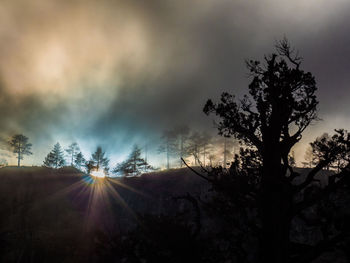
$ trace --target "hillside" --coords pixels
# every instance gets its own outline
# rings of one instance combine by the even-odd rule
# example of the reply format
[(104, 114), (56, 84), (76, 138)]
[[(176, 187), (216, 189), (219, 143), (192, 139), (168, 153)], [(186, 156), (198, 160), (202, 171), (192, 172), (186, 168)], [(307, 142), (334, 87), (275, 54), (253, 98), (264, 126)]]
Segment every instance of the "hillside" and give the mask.
[(0, 252), (3, 262), (21, 262), (20, 258), (28, 258), (28, 253), (33, 255), (37, 262), (75, 262), (78, 258), (84, 262), (93, 251), (94, 242), (92, 233), (96, 231), (117, 231), (131, 227), (135, 224), (136, 213), (164, 213), (174, 208), (167, 204), (167, 199), (173, 196), (182, 195), (188, 192), (199, 193), (203, 187), (208, 188), (204, 181), (186, 169), (173, 170), (166, 172), (157, 172), (133, 178), (115, 179), (110, 178), (95, 180), (91, 177), (82, 174), (71, 168), (65, 168), (57, 170), (39, 167), (7, 167), (0, 169)]
[[(182, 196), (188, 193), (195, 196), (204, 195), (208, 193), (209, 186), (207, 182), (191, 172), (186, 168), (151, 173), (129, 178), (113, 178), (97, 179), (81, 174), (78, 170), (71, 168), (64, 168), (57, 170), (39, 167), (8, 167), (0, 169), (0, 248), (1, 262), (93, 262), (96, 242), (95, 234), (101, 231), (107, 233), (119, 233), (133, 228), (137, 221), (137, 214), (152, 214), (157, 215), (166, 214), (171, 215), (175, 211), (182, 210), (183, 203), (173, 201), (173, 197)], [(300, 172), (305, 173), (306, 169), (299, 169)], [(28, 261), (23, 259), (33, 258)]]

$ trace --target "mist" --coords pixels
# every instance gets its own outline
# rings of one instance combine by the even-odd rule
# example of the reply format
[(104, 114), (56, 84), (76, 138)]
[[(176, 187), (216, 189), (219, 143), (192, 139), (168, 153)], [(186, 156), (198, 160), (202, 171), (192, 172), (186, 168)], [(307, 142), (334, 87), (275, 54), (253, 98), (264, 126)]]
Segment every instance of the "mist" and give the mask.
[[(303, 156), (307, 143), (319, 135), (319, 131), (330, 131), (339, 125), (348, 128), (349, 95), (347, 90), (350, 47), (347, 29), (350, 4), (346, 1), (295, 1), (291, 2), (271, 1), (182, 1), (153, 1), (145, 3), (137, 1), (30, 1), (3, 1), (0, 10), (0, 108), (1, 112), (0, 131), (1, 138), (7, 138), (15, 133), (25, 133), (33, 144), (33, 156), (24, 159), (25, 165), (40, 164), (50, 148), (58, 141), (64, 146), (76, 140), (87, 157), (100, 144), (116, 162), (124, 158), (134, 143), (142, 147), (146, 144), (153, 145), (153, 163), (161, 162), (156, 154), (157, 144), (163, 130), (184, 124), (195, 130), (207, 130), (211, 133), (216, 133), (212, 120), (203, 114), (202, 109), (208, 98), (217, 98), (223, 90), (240, 95), (244, 94), (249, 81), (244, 61), (250, 58), (262, 59), (264, 54), (270, 53), (276, 40), (286, 35), (304, 58), (304, 68), (315, 75), (319, 87), (320, 117), (324, 120), (308, 129), (302, 144), (295, 149), (298, 156)], [(14, 163), (16, 159), (7, 157), (9, 164)]]

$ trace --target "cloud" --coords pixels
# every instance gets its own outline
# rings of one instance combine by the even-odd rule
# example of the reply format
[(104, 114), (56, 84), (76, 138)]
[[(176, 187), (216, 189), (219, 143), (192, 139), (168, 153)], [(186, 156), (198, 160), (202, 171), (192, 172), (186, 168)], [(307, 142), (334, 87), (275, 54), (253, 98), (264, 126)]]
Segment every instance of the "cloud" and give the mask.
[(275, 40), (287, 35), (305, 58), (305, 68), (314, 73), (319, 85), (319, 97), (321, 101), (321, 115), (331, 119), (340, 112), (347, 112), (349, 96), (347, 90), (350, 47), (346, 26), (349, 22), (348, 13), (350, 5), (347, 1), (289, 1), (218, 1), (214, 0), (174, 1), (161, 0), (145, 1), (80, 0), (74, 1), (46, 1), (4, 0), (0, 8), (0, 70), (2, 83), (0, 87), (1, 133), (4, 137), (15, 132), (25, 133), (32, 138), (35, 155), (28, 162), (41, 162), (47, 148), (58, 140), (68, 143), (76, 140), (86, 145), (86, 151), (91, 151), (97, 144), (101, 144), (114, 154), (127, 151), (133, 143), (157, 139), (161, 131), (174, 125), (186, 123), (195, 129), (210, 129), (212, 121), (201, 112), (207, 98), (217, 98), (222, 91), (229, 91), (242, 96), (249, 82), (244, 65), (245, 58), (262, 58), (263, 54), (271, 52)]

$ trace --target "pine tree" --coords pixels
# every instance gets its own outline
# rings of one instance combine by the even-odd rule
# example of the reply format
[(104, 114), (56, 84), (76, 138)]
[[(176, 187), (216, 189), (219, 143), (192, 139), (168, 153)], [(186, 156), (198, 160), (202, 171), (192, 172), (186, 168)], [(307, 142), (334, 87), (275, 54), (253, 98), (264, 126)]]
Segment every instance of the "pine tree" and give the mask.
[(141, 156), (141, 149), (136, 145), (135, 145), (127, 160), (117, 165), (117, 166), (113, 171), (113, 173), (120, 173), (126, 175), (133, 175), (133, 176), (137, 175), (141, 173), (141, 171), (148, 171), (153, 169)]
[(63, 151), (59, 143), (56, 143), (54, 146), (53, 150), (47, 155), (44, 161), (44, 166), (49, 167), (55, 168), (56, 169), (64, 166), (65, 164), (64, 156)]
[(105, 156), (105, 152), (103, 152), (101, 147), (99, 145), (94, 153), (92, 154), (92, 158), (90, 159), (91, 163), (94, 167), (97, 171), (98, 170), (101, 168), (102, 168), (106, 171), (110, 170), (109, 169), (108, 167), (109, 163), (109, 159)]
[(80, 171), (83, 165), (86, 161), (82, 153), (83, 152), (78, 152), (80, 153), (76, 154), (74, 161), (74, 163), (75, 167), (79, 169)]
[(18, 163), (18, 167), (20, 167), (20, 161), (23, 160), (25, 154), (26, 155), (32, 155), (31, 149), (32, 145), (31, 143), (28, 143), (29, 138), (21, 134), (17, 134), (17, 135), (12, 136), (9, 142), (8, 143), (13, 153), (17, 154)]
[(90, 173), (94, 168), (95, 170), (94, 162), (91, 160), (87, 161), (84, 163), (84, 165), (88, 174), (90, 174)]

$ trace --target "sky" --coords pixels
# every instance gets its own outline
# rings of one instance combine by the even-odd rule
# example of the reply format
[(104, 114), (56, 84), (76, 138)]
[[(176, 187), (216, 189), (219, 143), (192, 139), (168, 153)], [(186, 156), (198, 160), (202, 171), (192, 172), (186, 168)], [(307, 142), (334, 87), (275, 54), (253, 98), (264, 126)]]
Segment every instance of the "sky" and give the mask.
[[(349, 102), (350, 37), (348, 33), (350, 2), (346, 0), (296, 0), (292, 1), (270, 0), (175, 0), (123, 0), (32, 0), (0, 0), (0, 136), (5, 139), (16, 133), (22, 133), (28, 136), (33, 145), (33, 155), (25, 158), (23, 165), (40, 165), (53, 144), (59, 142), (65, 147), (73, 141), (78, 142), (86, 157), (100, 144), (114, 163), (122, 161), (135, 143), (143, 147), (147, 143), (153, 155), (150, 160), (163, 166), (161, 158), (156, 153), (156, 146), (163, 130), (185, 124), (192, 129), (205, 129), (215, 133), (212, 118), (204, 115), (202, 110), (207, 98), (217, 99), (224, 90), (241, 96), (246, 92), (249, 81), (244, 61), (248, 59), (262, 59), (264, 54), (272, 53), (275, 41), (286, 36), (304, 58), (302, 69), (314, 73), (318, 85), (319, 116), (322, 120), (312, 125), (304, 134), (302, 141), (295, 149), (297, 161), (301, 162), (308, 142), (325, 132), (331, 133), (334, 128), (350, 129)], [(17, 160), (11, 155), (6, 155), (9, 164), (15, 164)]]

